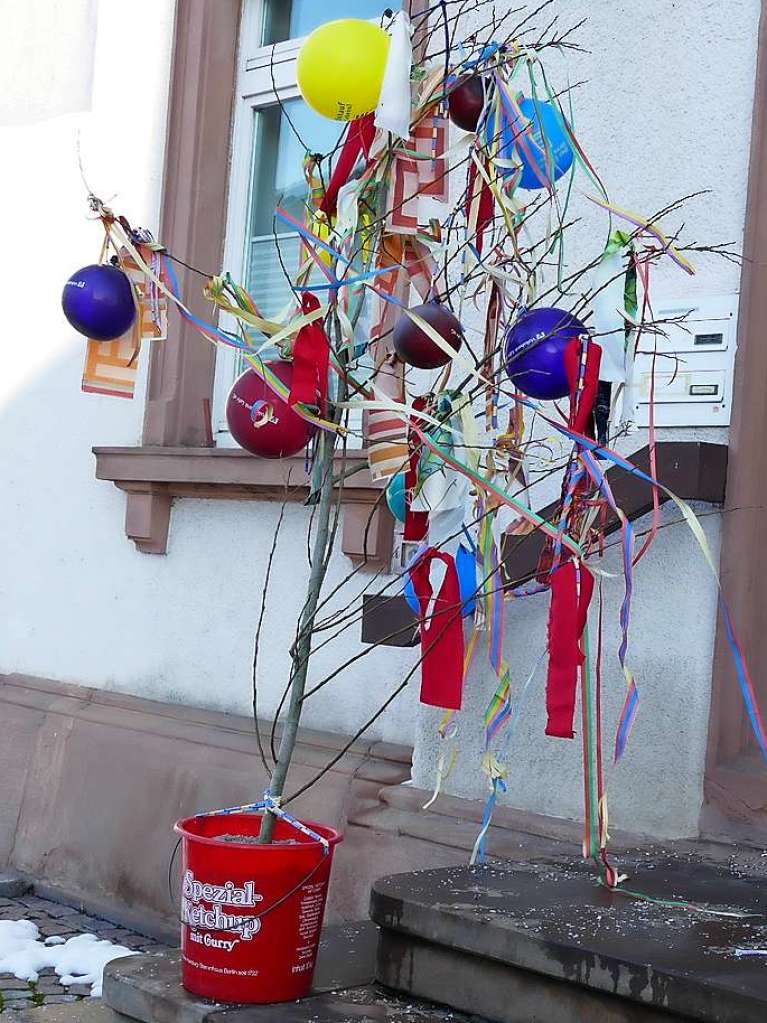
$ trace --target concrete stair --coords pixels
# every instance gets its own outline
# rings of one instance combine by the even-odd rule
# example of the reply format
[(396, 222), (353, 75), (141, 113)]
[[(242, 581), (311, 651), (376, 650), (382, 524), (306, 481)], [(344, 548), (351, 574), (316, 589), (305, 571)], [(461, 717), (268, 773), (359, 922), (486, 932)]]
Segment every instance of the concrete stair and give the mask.
[[(135, 1020), (144, 1023), (364, 1023), (486, 1023), (475, 1018), (469, 1018), (436, 1005), (398, 996), (373, 983), (373, 978), (378, 931), (373, 924), (365, 922), (328, 928), (323, 932), (312, 996), (297, 1002), (256, 1006), (217, 1004), (189, 994), (181, 986), (180, 952), (120, 959), (106, 965), (104, 984), (104, 1013), (103, 1023), (130, 1023)], [(68, 1016), (61, 1023), (69, 1023)]]
[(106, 967), (104, 985), (105, 1021), (128, 1019), (151, 1023), (353, 1023), (364, 1020), (394, 1023), (654, 1023), (693, 1020), (715, 1023), (763, 1023), (767, 1018), (767, 955), (742, 955), (743, 951), (767, 952), (767, 856), (731, 854), (730, 862), (705, 862), (697, 853), (645, 848), (633, 860), (621, 856), (621, 867), (631, 877), (624, 887), (644, 898), (612, 892), (599, 884), (593, 870), (568, 854), (481, 867), (452, 867), (386, 877), (376, 882), (371, 895), (372, 922), (328, 928), (324, 933), (312, 996), (299, 1003), (269, 1006), (217, 1005), (191, 996), (181, 988), (179, 952), (117, 960)]
[(767, 1016), (767, 956), (743, 956), (739, 950), (767, 950), (767, 884), (762, 876), (744, 875), (734, 867), (705, 863), (693, 855), (643, 855), (638, 861), (620, 864), (631, 877), (625, 888), (659, 900), (687, 900), (696, 908), (652, 902), (614, 893), (601, 886), (587, 864), (556, 861), (449, 868), (386, 877), (374, 883), (370, 915), (381, 928), (375, 978), (386, 986), (410, 997), (433, 1000), (502, 1023), (635, 1023), (668, 1023), (681, 1019), (729, 1023), (763, 1023)]

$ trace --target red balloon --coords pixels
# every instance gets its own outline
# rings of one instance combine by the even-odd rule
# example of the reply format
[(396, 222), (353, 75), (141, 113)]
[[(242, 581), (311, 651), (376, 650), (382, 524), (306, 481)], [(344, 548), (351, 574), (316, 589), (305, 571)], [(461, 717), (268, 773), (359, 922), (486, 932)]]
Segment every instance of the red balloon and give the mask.
[(481, 114), (485, 104), (485, 93), (483, 79), (478, 76), (466, 76), (458, 80), (457, 84), (448, 95), (448, 110), (450, 118), (458, 127), (470, 132), (476, 132)]
[[(403, 361), (416, 368), (427, 369), (439, 368), (450, 360), (450, 356), (404, 313), (393, 329), (393, 344), (396, 352)], [(447, 307), (434, 300), (410, 310), (424, 320), (456, 351), (460, 350), (463, 338), (463, 329), (460, 322)]]
[[(296, 414), (257, 374), (254, 369), (247, 369), (234, 383), (227, 399), (226, 416), (230, 432), (237, 443), (247, 451), (264, 458), (278, 458), (294, 455), (306, 446), (313, 432), (313, 426)], [(293, 373), (292, 363), (281, 360), (272, 360), (265, 363), (283, 383), (290, 387)], [(255, 425), (268, 411), (267, 405), (271, 407), (274, 416), (262, 426)], [(256, 405), (255, 411), (253, 405), (263, 401), (263, 406)]]

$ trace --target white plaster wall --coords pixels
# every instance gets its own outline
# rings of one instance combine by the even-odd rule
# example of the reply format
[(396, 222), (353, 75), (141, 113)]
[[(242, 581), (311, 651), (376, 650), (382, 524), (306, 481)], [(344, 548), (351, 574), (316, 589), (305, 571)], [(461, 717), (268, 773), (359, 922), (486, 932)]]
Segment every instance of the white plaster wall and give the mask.
[[(555, 89), (579, 82), (574, 94), (577, 134), (617, 205), (650, 215), (680, 196), (706, 190), (709, 194), (692, 201), (683, 214), (668, 219), (667, 232), (684, 225), (684, 239), (697, 243), (730, 242), (739, 250), (743, 233), (760, 0), (701, 4), (694, 0), (572, 0), (558, 6), (561, 27), (588, 19), (577, 37), (589, 52), (547, 59)], [(682, 524), (664, 528), (636, 574), (629, 661), (641, 689), (641, 706), (626, 759), (614, 770), (608, 767), (610, 820), (614, 826), (669, 837), (695, 834), (700, 806), (710, 697), (711, 660), (716, 616), (716, 586), (690, 530)], [(574, 742), (545, 738), (545, 663), (536, 676), (511, 739), (509, 789), (503, 804), (578, 820), (583, 814), (580, 725)], [(459, 723), (459, 762), (444, 787), (451, 794), (483, 798), (488, 790), (478, 767), (483, 748), (481, 717), (497, 683), (486, 663), (479, 664), (467, 683), (467, 702)], [(605, 739), (608, 765), (625, 689), (616, 654), (620, 639), (617, 617), (623, 594), (620, 563), (612, 550), (604, 567), (619, 577), (605, 580)], [(507, 606), (506, 650), (518, 689), (545, 647), (549, 597), (544, 595)], [(691, 279), (669, 264), (655, 275), (653, 294), (656, 301), (739, 291), (739, 269), (719, 259), (695, 257), (698, 273)], [(570, 265), (582, 265), (598, 255), (604, 242), (604, 220), (576, 198), (573, 205), (582, 219), (567, 241)], [(433, 785), (438, 752), (435, 712), (421, 708), (414, 781), (427, 789)], [(659, 439), (726, 440), (725, 429), (660, 429)], [(717, 558), (721, 516), (702, 506), (704, 529)], [(536, 487), (535, 507), (545, 505), (559, 493), (559, 478)], [(626, 454), (648, 442), (644, 430), (617, 445)], [(663, 510), (664, 525), (680, 517), (670, 505)], [(648, 529), (647, 520), (635, 523), (637, 530)]]
[[(95, 192), (137, 223), (156, 228), (159, 208), (174, 2), (166, 0), (101, 1), (93, 5), (97, 16), (95, 57), (80, 79), (71, 67), (92, 57), (85, 32), (67, 44), (64, 66), (74, 84), (66, 114), (40, 119), (46, 108), (45, 89), (33, 98), (21, 92), (0, 129), (0, 223), (3, 227), (2, 276), (6, 286), (0, 358), (0, 672), (20, 672), (200, 706), (250, 713), (252, 644), (268, 553), (280, 506), (266, 502), (178, 501), (174, 508), (169, 554), (165, 557), (138, 554), (123, 532), (125, 497), (110, 484), (95, 480), (92, 445), (132, 445), (140, 442), (147, 352), (142, 352), (140, 384), (134, 402), (80, 393), (84, 341), (69, 328), (60, 310), (61, 288), (74, 269), (99, 258), (100, 226), (89, 221), (77, 160), (78, 135), (87, 179)], [(306, 536), (309, 513), (299, 505), (288, 507), (279, 552), (280, 560), (264, 628), (261, 685), (264, 716), (273, 715), (287, 676), (288, 656), (307, 571)], [(341, 732), (355, 732), (396, 686), (414, 655), (381, 649), (354, 666), (307, 705), (307, 724)], [(413, 740), (414, 692), (398, 700), (369, 734), (405, 743)], [(316, 681), (362, 649), (358, 620), (347, 635), (319, 653), (312, 669)], [(360, 575), (335, 603), (351, 603), (373, 575)], [(330, 569), (329, 589), (352, 568), (340, 553)], [(29, 53), (10, 50), (2, 73), (10, 75)], [(78, 0), (69, 0), (71, 17), (89, 14)], [(44, 33), (41, 45), (56, 45)], [(63, 64), (51, 50), (51, 64)]]

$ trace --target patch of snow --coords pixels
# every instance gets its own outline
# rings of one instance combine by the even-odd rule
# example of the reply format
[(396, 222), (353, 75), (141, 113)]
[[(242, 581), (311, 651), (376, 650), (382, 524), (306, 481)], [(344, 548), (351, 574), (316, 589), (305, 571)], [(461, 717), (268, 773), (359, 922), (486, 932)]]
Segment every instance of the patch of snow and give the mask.
[(75, 984), (91, 984), (91, 996), (101, 997), (103, 969), (112, 960), (138, 954), (132, 950), (91, 934), (82, 934), (66, 939), (57, 935), (41, 942), (38, 929), (33, 922), (21, 919), (16, 921), (0, 920), (0, 973), (12, 973), (17, 979), (35, 982), (39, 976), (39, 970), (53, 967), (64, 987)]

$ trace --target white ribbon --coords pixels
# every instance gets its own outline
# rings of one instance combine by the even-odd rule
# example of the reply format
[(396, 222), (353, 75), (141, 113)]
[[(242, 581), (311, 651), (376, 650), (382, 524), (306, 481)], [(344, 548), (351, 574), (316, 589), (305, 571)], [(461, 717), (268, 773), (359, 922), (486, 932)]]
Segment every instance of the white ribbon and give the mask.
[(625, 274), (623, 264), (623, 249), (601, 259), (593, 274), (593, 288), (595, 293), (593, 301), (593, 322), (597, 343), (603, 348), (599, 375), (601, 380), (616, 383), (625, 382), (626, 375), (624, 300)]
[(399, 10), (395, 15), (389, 29), (390, 44), (379, 103), (375, 113), (375, 126), (392, 133), (405, 140), (410, 137), (411, 103), (411, 92), (410, 79), (412, 63), (412, 29), (407, 14)]

